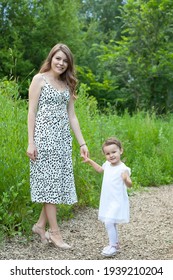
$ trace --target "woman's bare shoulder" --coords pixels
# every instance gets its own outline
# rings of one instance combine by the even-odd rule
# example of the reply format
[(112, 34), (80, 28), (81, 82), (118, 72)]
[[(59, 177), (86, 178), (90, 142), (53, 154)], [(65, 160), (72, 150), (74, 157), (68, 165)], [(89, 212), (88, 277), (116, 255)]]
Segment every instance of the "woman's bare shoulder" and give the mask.
[(43, 87), (45, 83), (45, 82), (41, 73), (36, 74), (34, 77), (33, 77), (31, 85), (32, 84), (34, 86), (38, 86)]
[(33, 81), (37, 82), (41, 82), (44, 81), (43, 77), (41, 73), (37, 73), (33, 78)]

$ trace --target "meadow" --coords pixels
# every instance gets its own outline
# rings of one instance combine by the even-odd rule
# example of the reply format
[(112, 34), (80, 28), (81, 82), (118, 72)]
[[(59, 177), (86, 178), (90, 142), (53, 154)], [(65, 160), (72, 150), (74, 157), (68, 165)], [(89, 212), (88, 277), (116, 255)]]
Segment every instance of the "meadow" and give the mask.
[[(172, 143), (173, 135), (173, 117), (171, 113), (164, 116), (157, 116), (154, 109), (150, 112), (139, 111), (130, 116), (127, 112), (120, 117), (113, 108), (109, 108), (103, 113), (99, 112), (97, 103), (95, 98), (89, 97), (86, 85), (81, 84), (75, 104), (76, 112), (81, 128), (89, 149), (90, 157), (101, 164), (105, 161), (101, 148), (103, 141), (110, 136), (115, 136), (121, 140), (124, 149), (123, 160), (132, 170), (133, 187), (129, 192), (130, 196), (144, 187), (157, 186), (171, 184), (173, 181), (173, 147)], [(27, 101), (18, 98), (18, 84), (12, 81), (4, 80), (0, 82), (0, 225), (1, 223), (0, 236), (10, 236), (26, 234), (30, 234), (31, 226), (37, 219), (41, 205), (33, 204), (30, 199), (29, 172), (29, 160), (26, 155), (27, 143)], [(78, 197), (78, 204), (74, 206), (61, 206), (58, 217), (59, 221), (73, 217), (75, 211), (75, 207), (98, 207), (102, 176), (98, 174), (88, 165), (83, 163), (80, 155), (79, 146), (72, 132), (73, 140), (73, 162), (76, 186)]]

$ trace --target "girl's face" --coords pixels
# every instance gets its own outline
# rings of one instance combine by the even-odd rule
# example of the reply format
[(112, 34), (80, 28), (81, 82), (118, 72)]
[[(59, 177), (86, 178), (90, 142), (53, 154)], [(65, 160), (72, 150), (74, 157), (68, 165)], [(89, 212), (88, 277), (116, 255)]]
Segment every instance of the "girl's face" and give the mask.
[(58, 51), (57, 51), (55, 55), (52, 58), (51, 65), (51, 69), (59, 75), (63, 74), (67, 69), (68, 67), (68, 62), (66, 54), (64, 53), (60, 50)]
[(118, 165), (121, 161), (121, 154), (123, 153), (123, 149), (121, 149), (115, 144), (111, 144), (113, 145), (105, 146), (103, 151), (104, 151), (105, 156), (107, 160), (108, 161), (113, 165)]

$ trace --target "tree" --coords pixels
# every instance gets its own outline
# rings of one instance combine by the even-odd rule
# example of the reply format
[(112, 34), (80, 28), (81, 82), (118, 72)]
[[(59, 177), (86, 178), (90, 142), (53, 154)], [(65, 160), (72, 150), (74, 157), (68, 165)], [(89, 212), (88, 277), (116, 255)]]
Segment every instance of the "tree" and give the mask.
[(120, 29), (122, 24), (120, 16), (120, 7), (124, 5), (123, 1), (121, 0), (106, 0), (108, 1), (100, 0), (81, 0), (82, 4), (81, 8), (80, 13), (83, 17), (85, 21), (87, 26), (90, 26), (90, 23), (95, 22), (99, 23), (98, 24), (98, 32), (102, 33), (103, 39), (104, 37), (103, 41), (106, 41), (110, 39), (110, 36), (116, 38), (118, 37)]
[(33, 68), (30, 62), (25, 56), (26, 50), (28, 49), (28, 45), (30, 30), (32, 29), (33, 25), (34, 1), (24, 1), (16, 0), (15, 2), (11, 0), (12, 1), (1, 1), (0, 6), (0, 22), (1, 26), (0, 33), (1, 34), (0, 39), (1, 48), (0, 51), (1, 62), (0, 71), (0, 77), (7, 76), (11, 77), (16, 77), (23, 72), (26, 73), (26, 70)]
[(117, 81), (118, 86), (114, 93), (121, 108), (128, 108), (131, 112), (137, 109), (148, 109), (154, 107), (157, 109), (158, 113), (164, 113), (173, 109), (170, 102), (173, 98), (172, 86), (173, 84), (172, 71), (173, 73), (172, 57), (173, 41), (172, 37), (173, 29), (173, 2), (169, 0), (156, 1), (152, 0), (145, 1), (137, 0), (129, 0), (126, 5), (122, 8), (122, 14), (123, 26), (121, 40), (115, 42), (110, 42), (104, 52), (99, 58), (103, 65), (103, 67), (108, 67), (111, 72), (112, 79)]
[[(165, 112), (172, 108), (168, 105), (168, 101), (170, 93), (170, 87), (172, 87), (172, 75), (173, 67), (171, 62), (173, 55), (172, 56), (173, 41), (172, 37), (173, 29), (173, 2), (169, 0), (157, 1), (150, 0), (144, 4), (140, 0), (133, 11), (133, 16), (131, 16), (131, 12), (134, 5), (129, 2), (125, 8), (126, 17), (124, 17), (125, 21), (127, 17), (132, 19), (127, 26), (127, 33), (129, 38), (128, 43), (130, 53), (131, 62), (126, 66), (132, 70), (130, 74), (133, 79), (132, 88), (134, 87), (136, 92), (134, 96), (137, 101), (138, 107), (143, 107), (143, 103), (146, 109), (147, 108), (155, 107), (160, 113)], [(131, 63), (133, 67), (129, 67)]]
[(65, 0), (38, 0), (40, 1), (32, 0), (16, 0), (15, 2), (12, 0), (7, 1), (2, 1), (0, 4), (0, 20), (1, 26), (0, 35), (1, 33), (0, 40), (1, 47), (0, 54), (1, 59), (0, 78), (7, 76), (19, 80), (20, 84), (24, 83), (23, 90), (21, 87), (21, 95), (27, 95), (27, 91), (26, 89), (28, 85), (27, 79), (31, 77), (39, 68), (48, 52), (56, 43), (61, 42), (68, 44), (72, 50), (80, 49), (80, 25), (77, 17), (79, 1)]
[(79, 15), (83, 23), (82, 30), (83, 42), (83, 46), (80, 51), (78, 58), (79, 65), (78, 70), (78, 74), (80, 81), (87, 84), (91, 90), (89, 92), (96, 97), (99, 102), (100, 107), (104, 106), (115, 97), (112, 93), (113, 93), (116, 87), (116, 79), (112, 78), (111, 73), (108, 67), (104, 67), (100, 57), (104, 52), (107, 47), (107, 45), (110, 41), (119, 39), (121, 28), (122, 22), (120, 16), (120, 8), (124, 5), (123, 1), (119, 0), (110, 0), (106, 1), (102, 0), (82, 0), (81, 3), (82, 3)]

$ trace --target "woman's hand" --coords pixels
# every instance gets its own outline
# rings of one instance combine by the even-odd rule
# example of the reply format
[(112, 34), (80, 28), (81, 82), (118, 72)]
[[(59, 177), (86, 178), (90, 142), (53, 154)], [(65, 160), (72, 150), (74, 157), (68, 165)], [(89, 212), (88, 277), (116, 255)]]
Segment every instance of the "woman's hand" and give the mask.
[(35, 161), (37, 157), (37, 155), (38, 155), (36, 146), (33, 142), (32, 144), (29, 144), (28, 147), (27, 151), (27, 155), (31, 160)]
[(80, 147), (80, 153), (82, 158), (84, 158), (84, 160), (88, 158), (89, 157), (89, 153), (88, 149), (86, 145), (84, 145)]

